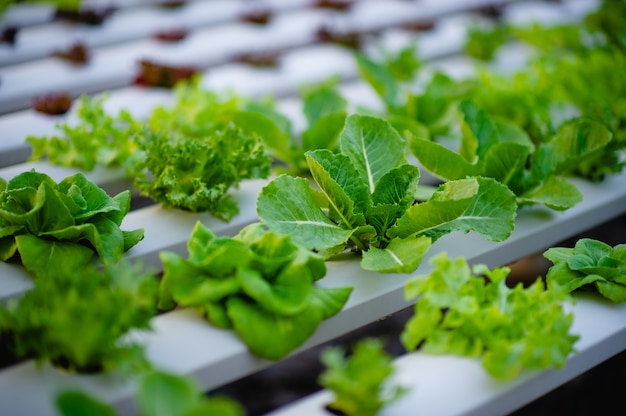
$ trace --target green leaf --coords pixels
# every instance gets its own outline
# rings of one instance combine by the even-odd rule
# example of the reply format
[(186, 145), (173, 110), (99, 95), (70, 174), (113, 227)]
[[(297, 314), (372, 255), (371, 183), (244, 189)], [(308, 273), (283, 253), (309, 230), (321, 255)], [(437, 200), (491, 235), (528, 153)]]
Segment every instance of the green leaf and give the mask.
[(326, 114), (320, 117), (308, 128), (302, 132), (302, 148), (304, 152), (317, 149), (336, 149), (340, 133), (344, 127), (347, 116), (345, 112), (338, 113)]
[(517, 210), (517, 205), (515, 195), (509, 188), (493, 179), (480, 177), (476, 179), (479, 185), (478, 191), (467, 208), (462, 215), (441, 225), (435, 232), (440, 235), (454, 231), (460, 231), (464, 232), (475, 231), (484, 238), (491, 241), (503, 241), (507, 239), (514, 229)]
[(371, 198), (374, 205), (380, 204), (391, 205), (397, 205), (402, 209), (406, 209), (414, 203), (418, 184), (420, 177), (420, 172), (418, 168), (412, 165), (406, 164), (390, 170), (380, 178), (377, 188), (372, 194)]
[(399, 86), (396, 80), (389, 70), (383, 65), (362, 54), (357, 54), (356, 57), (357, 66), (361, 75), (372, 87), (382, 99), (388, 109), (395, 109), (398, 105)]
[(196, 384), (190, 379), (158, 371), (154, 371), (143, 375), (140, 381), (137, 397), (137, 401), (142, 415), (149, 416), (160, 416), (181, 415), (200, 403), (200, 397), (199, 390)]
[(326, 287), (322, 288), (314, 285), (309, 295), (309, 302), (313, 305), (313, 309), (320, 311), (324, 320), (332, 317), (339, 313), (347, 301), (353, 289), (352, 287), (335, 287), (337, 288)]
[(332, 247), (347, 241), (353, 231), (344, 229), (331, 222), (317, 205), (310, 192), (307, 180), (302, 178), (297, 178), (281, 175), (272, 181), (262, 189), (257, 200), (257, 212), (261, 221), (267, 224), (269, 228), (283, 234), (290, 234), (295, 242), (306, 248), (319, 250)]
[(27, 234), (15, 236), (16, 244), (24, 265), (27, 270), (35, 276), (62, 275), (71, 274), (84, 268), (92, 259), (94, 255), (92, 250), (80, 244), (73, 242), (63, 242), (45, 239)]
[(455, 180), (462, 179), (468, 176), (475, 176), (480, 175), (481, 171), (480, 167), (468, 161), (458, 153), (445, 147), (441, 144), (427, 140), (415, 139), (410, 142), (411, 152), (416, 156), (422, 166), (437, 177), (447, 180)]
[[(86, 219), (90, 218), (99, 213), (114, 211), (120, 211), (120, 203), (114, 198), (110, 198), (106, 192), (90, 181), (81, 173), (75, 173), (77, 174), (64, 178), (58, 185), (59, 192), (69, 195), (80, 208), (80, 212), (74, 215), (76, 221), (80, 223)], [(127, 190), (127, 194), (126, 198), (131, 197)]]
[(542, 204), (552, 209), (561, 211), (569, 209), (582, 201), (582, 195), (578, 188), (566, 179), (553, 176), (550, 176), (545, 182), (538, 187), (523, 193), (518, 198), (518, 205)]
[(347, 106), (347, 101), (336, 89), (331, 86), (326, 85), (322, 83), (303, 93), (303, 111), (310, 127), (315, 125), (322, 117), (339, 113), (345, 113)]
[(232, 297), (227, 299), (227, 313), (233, 324), (234, 329), (248, 347), (252, 353), (260, 357), (275, 361), (283, 358), (292, 351), (301, 345), (312, 335), (323, 318), (321, 309), (310, 306), (300, 314), (284, 316), (269, 312), (258, 305), (249, 302), (239, 297)]
[(302, 265), (287, 265), (280, 273), (272, 283), (268, 282), (260, 273), (254, 270), (242, 267), (237, 269), (237, 279), (241, 286), (242, 290), (268, 312), (280, 315), (294, 315), (300, 313), (307, 306), (306, 301), (312, 285), (312, 279), (306, 266)]
[(354, 345), (352, 353), (349, 358), (345, 358), (345, 351), (340, 347), (328, 347), (322, 351), (320, 358), (326, 369), (321, 373), (318, 382), (324, 387), (333, 391), (334, 397), (327, 407), (344, 415), (358, 415), (371, 416), (376, 415), (383, 406), (396, 400), (406, 392), (405, 388), (390, 384), (390, 377), (394, 374), (393, 358), (384, 351), (382, 343), (378, 339), (366, 338)]
[(62, 416), (81, 416), (85, 415), (96, 416), (115, 416), (116, 414), (115, 410), (110, 406), (80, 391), (73, 391), (64, 391), (58, 394), (55, 399), (55, 404), (57, 408)]
[(347, 156), (356, 168), (360, 176), (367, 184), (369, 191), (373, 193), (380, 178), (390, 170), (405, 163), (406, 147), (406, 141), (387, 121), (376, 117), (353, 114), (347, 118), (346, 125), (340, 136), (340, 145), (341, 153)]
[(395, 238), (383, 249), (372, 247), (367, 251), (363, 252), (363, 257), (361, 263), (362, 269), (376, 271), (383, 273), (411, 273), (418, 267), (421, 262), (423, 257), (431, 246), (431, 239), (423, 236), (419, 237), (410, 236), (404, 239)]
[(311, 174), (327, 199), (340, 225), (344, 228), (352, 229), (364, 223), (363, 215), (371, 200), (366, 183), (362, 181), (349, 159), (345, 156), (336, 154), (324, 149), (305, 153)]
[(412, 350), (419, 346), (423, 352), (437, 354), (452, 354), (470, 357), (482, 357), (483, 367), (493, 378), (507, 380), (516, 376), (524, 369), (562, 368), (579, 337), (570, 333), (574, 315), (564, 311), (563, 301), (570, 299), (560, 287), (545, 287), (541, 278), (525, 288), (521, 283), (513, 287), (507, 286), (506, 278), (510, 271), (507, 267), (490, 270), (484, 265), (475, 265), (471, 271), (464, 258), (449, 259), (445, 252), (430, 258), (434, 268), (428, 275), (420, 275), (406, 283), (406, 297), (419, 296), (415, 305), (415, 315), (408, 321), (400, 338), (406, 348)]
[(462, 100), (458, 106), (462, 118), (461, 127), (463, 138), (460, 152), (463, 157), (470, 162), (474, 162), (477, 156), (480, 160), (492, 146), (499, 142), (499, 134), (496, 126), (484, 110), (480, 109), (471, 101), (466, 100)]
[(205, 273), (196, 266), (174, 253), (164, 251), (159, 253), (162, 262), (164, 266), (164, 273), (161, 283), (161, 292), (170, 293), (175, 301), (184, 306), (200, 305), (204, 302), (216, 302), (228, 296), (238, 293), (240, 289), (239, 283), (235, 276), (213, 277)]
[[(435, 237), (434, 240), (442, 234), (438, 232), (438, 227), (444, 227), (447, 223), (460, 217), (468, 209), (479, 189), (479, 182), (475, 179), (464, 179), (456, 181), (451, 181), (444, 184), (434, 193), (430, 200), (411, 206), (406, 212), (388, 232), (390, 238), (397, 237), (404, 238), (414, 235), (426, 235)], [(446, 228), (443, 233), (450, 232)]]
[(529, 155), (530, 150), (528, 146), (518, 144), (511, 142), (504, 142), (493, 145), (487, 152), (483, 161), (483, 172), (482, 176), (493, 178), (502, 184), (507, 185), (514, 189), (523, 176), (523, 171)]

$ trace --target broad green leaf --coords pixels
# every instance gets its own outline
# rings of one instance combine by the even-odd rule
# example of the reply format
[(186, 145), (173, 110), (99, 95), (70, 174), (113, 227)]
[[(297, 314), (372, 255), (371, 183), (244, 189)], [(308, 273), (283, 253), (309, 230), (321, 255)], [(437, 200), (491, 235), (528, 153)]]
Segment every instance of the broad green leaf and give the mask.
[(360, 177), (366, 182), (370, 193), (373, 193), (380, 178), (390, 170), (405, 163), (406, 149), (406, 141), (388, 122), (380, 118), (369, 116), (354, 114), (347, 118), (346, 125), (340, 136), (340, 152), (349, 158), (359, 173)]
[(369, 208), (366, 215), (368, 225), (374, 228), (376, 234), (369, 237), (368, 241), (372, 243), (381, 242), (385, 245), (388, 241), (387, 230), (396, 224), (397, 220), (407, 211), (406, 207), (390, 204), (377, 204)]
[(323, 318), (322, 310), (311, 305), (299, 314), (291, 316), (283, 316), (269, 312), (259, 306), (236, 296), (227, 298), (227, 313), (233, 324), (234, 329), (253, 354), (266, 359), (276, 361), (283, 358), (306, 341), (315, 331)]
[(307, 268), (302, 265), (297, 266), (287, 265), (272, 283), (268, 282), (260, 273), (255, 270), (243, 267), (237, 269), (237, 279), (240, 284), (242, 291), (253, 299), (263, 308), (269, 312), (284, 316), (287, 315), (294, 315), (302, 312), (307, 305), (305, 302), (311, 289), (312, 283), (312, 279)]
[(321, 311), (322, 319), (328, 319), (339, 313), (347, 301), (353, 289), (352, 287), (333, 287), (335, 288), (313, 286), (310, 292), (308, 301), (312, 304), (314, 309)]
[(390, 124), (405, 138), (408, 143), (415, 139), (422, 140), (430, 140), (431, 138), (430, 132), (426, 126), (418, 121), (407, 116), (397, 115), (390, 115), (386, 117)]
[(492, 119), (492, 120), (498, 132), (499, 140), (502, 143), (514, 143), (528, 148), (531, 153), (536, 147), (526, 131), (519, 126), (518, 124), (499, 119)]
[(405, 209), (414, 204), (418, 184), (420, 177), (420, 171), (416, 166), (405, 164), (390, 170), (380, 178), (377, 188), (372, 194), (371, 198), (374, 205), (380, 204), (397, 205)]
[(530, 149), (526, 146), (511, 142), (504, 142), (493, 145), (487, 152), (484, 157), (482, 165), (483, 169), (482, 176), (493, 178), (499, 182), (512, 188), (516, 185), (516, 178), (519, 182), (523, 176), (522, 172), (526, 164)]
[(361, 75), (372, 87), (382, 99), (388, 109), (395, 109), (398, 105), (398, 101), (399, 87), (397, 81), (385, 66), (377, 62), (362, 54), (357, 54), (356, 57), (357, 66)]
[(37, 276), (72, 274), (89, 264), (94, 255), (92, 250), (78, 243), (72, 242), (62, 242), (40, 238), (27, 234), (14, 237), (24, 265), (27, 270)]
[(427, 140), (415, 139), (410, 142), (410, 150), (417, 158), (422, 166), (434, 175), (445, 180), (453, 180), (462, 179), (468, 176), (477, 176), (481, 174), (481, 170), (479, 166), (467, 161), (463, 156), (456, 152), (447, 148), (441, 144)]
[(130, 191), (126, 190), (119, 193), (112, 198), (118, 205), (120, 209), (114, 210), (108, 210), (104, 215), (116, 224), (121, 225), (123, 218), (127, 215), (130, 210), (131, 196)]
[(351, 229), (364, 224), (363, 213), (369, 204), (370, 197), (366, 183), (362, 181), (351, 162), (346, 156), (335, 154), (325, 149), (313, 151), (305, 154), (310, 171), (321, 191), (327, 199), (330, 206), (343, 228)]
[(318, 122), (324, 116), (340, 113), (345, 113), (347, 106), (347, 101), (338, 91), (331, 86), (322, 84), (309, 91), (303, 92), (303, 111), (309, 125), (312, 126)]
[(219, 328), (231, 329), (233, 325), (230, 319), (227, 314), (225, 300), (218, 302), (206, 302), (200, 305), (199, 308), (201, 312), (205, 319), (213, 325)]
[(423, 234), (435, 237), (434, 240), (442, 234), (436, 229), (461, 216), (465, 212), (472, 202), (475, 196), (479, 191), (479, 182), (475, 179), (463, 179), (445, 183), (434, 193), (432, 198), (428, 201), (411, 206), (406, 212), (388, 232), (390, 238), (396, 237), (405, 238), (410, 236)]
[(302, 132), (302, 136), (301, 138), (303, 151), (322, 149), (336, 149), (339, 136), (344, 126), (347, 115), (344, 111), (340, 113), (326, 114), (317, 119), (309, 128)]
[(441, 235), (454, 231), (468, 232), (472, 231), (476, 232), (486, 239), (492, 241), (503, 241), (508, 238), (514, 229), (517, 206), (515, 194), (506, 186), (490, 178), (480, 177), (476, 179), (479, 185), (478, 192), (462, 215), (443, 224), (435, 231), (436, 238)]
[(190, 379), (158, 371), (153, 371), (142, 376), (139, 385), (137, 400), (142, 416), (165, 416), (182, 415), (186, 411), (199, 404), (201, 397), (197, 385)]
[(163, 277), (161, 281), (161, 292), (170, 293), (174, 300), (184, 306), (198, 305), (204, 302), (215, 302), (240, 291), (240, 285), (235, 276), (213, 277), (209, 276), (193, 264), (172, 252), (163, 251), (159, 254), (164, 267)]
[(468, 162), (473, 162), (477, 156), (480, 160), (493, 145), (499, 142), (499, 136), (497, 128), (495, 124), (490, 118), (485, 111), (479, 108), (471, 101), (464, 100), (459, 103), (459, 109), (462, 118), (461, 127), (463, 139), (461, 146), (460, 153)]
[(544, 257), (549, 260), (553, 263), (557, 263), (565, 261), (574, 253), (574, 249), (565, 247), (551, 247), (543, 253)]
[(417, 237), (410, 236), (403, 239), (397, 238), (393, 239), (384, 249), (373, 247), (363, 253), (361, 264), (363, 269), (377, 271), (383, 273), (412, 273), (419, 265), (423, 257), (431, 246), (431, 239), (423, 236)]
[(86, 415), (95, 416), (117, 416), (114, 408), (82, 392), (78, 391), (68, 390), (60, 393), (56, 396), (55, 401), (56, 408), (60, 411), (61, 416), (82, 416)]
[(574, 166), (594, 152), (605, 147), (613, 139), (613, 134), (601, 122), (586, 118), (577, 118), (562, 125), (554, 139), (550, 141), (558, 156), (557, 161), (558, 166), (554, 169), (556, 173), (560, 173)]
[(77, 194), (73, 198), (74, 202), (81, 201), (82, 205), (79, 204), (81, 211), (75, 215), (76, 222), (80, 222), (97, 214), (110, 211), (119, 211), (120, 207), (118, 202), (95, 184), (87, 179), (81, 172), (65, 178), (58, 184), (58, 189), (61, 193), (70, 195)]
[(123, 251), (125, 252), (129, 250), (137, 244), (144, 239), (144, 229), (139, 229), (135, 230), (127, 231), (122, 229), (123, 241)]
[(199, 221), (197, 221), (187, 241), (187, 248), (189, 256), (189, 260), (194, 263), (201, 263), (206, 257), (210, 255), (210, 243), (217, 237), (209, 228), (205, 226)]
[(319, 250), (332, 247), (347, 241), (352, 233), (352, 230), (344, 229), (331, 222), (317, 205), (309, 190), (309, 185), (306, 179), (281, 175), (272, 181), (262, 189), (257, 200), (257, 212), (260, 220), (265, 223), (268, 227), (276, 232), (291, 235), (295, 243), (299, 244), (306, 248)]
[(588, 238), (584, 238), (577, 241), (574, 250), (574, 254), (567, 259), (568, 266), (573, 270), (582, 270), (600, 265), (602, 259), (610, 255), (612, 248), (610, 245), (600, 241)]
[(550, 141), (539, 146), (532, 159), (531, 171), (536, 183), (552, 174), (562, 174), (582, 162), (592, 154), (604, 148), (612, 139), (612, 133), (599, 122), (586, 118), (576, 118), (562, 125), (556, 135), (552, 137)]
[(626, 302), (626, 285), (608, 281), (599, 280), (595, 283), (600, 294), (613, 302), (617, 303), (621, 303)]
[(553, 176), (549, 176), (545, 182), (538, 187), (524, 193), (518, 197), (518, 205), (542, 204), (552, 209), (562, 211), (570, 208), (582, 201), (582, 195), (578, 188), (566, 179)]

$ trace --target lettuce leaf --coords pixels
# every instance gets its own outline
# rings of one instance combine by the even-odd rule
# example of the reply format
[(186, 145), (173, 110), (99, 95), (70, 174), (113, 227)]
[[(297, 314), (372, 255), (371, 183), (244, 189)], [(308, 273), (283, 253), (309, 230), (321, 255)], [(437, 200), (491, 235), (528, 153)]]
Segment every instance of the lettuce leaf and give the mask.
[(409, 391), (405, 386), (391, 385), (391, 378), (395, 371), (393, 363), (393, 358), (384, 351), (382, 343), (377, 338), (366, 338), (359, 341), (353, 346), (350, 356), (346, 359), (346, 353), (342, 347), (328, 347), (322, 351), (320, 358), (326, 368), (320, 375), (318, 379), (319, 384), (333, 392), (334, 396), (327, 407), (344, 415), (376, 415), (386, 405), (398, 399)]
[(21, 173), (7, 182), (3, 181), (3, 190), (0, 194), (0, 258), (4, 261), (18, 260), (35, 276), (45, 276), (61, 273), (70, 273), (83, 267), (95, 259), (106, 264), (118, 262), (123, 254), (143, 239), (143, 230), (124, 231), (120, 229), (121, 222), (130, 209), (130, 196), (128, 190), (112, 197), (87, 179), (80, 173), (67, 177), (57, 184), (47, 175), (33, 170)]
[(189, 256), (186, 260), (174, 253), (166, 252), (159, 253), (165, 268), (160, 287), (159, 308), (170, 309), (177, 305), (199, 308), (209, 322), (219, 327), (233, 329), (248, 347), (253, 354), (271, 360), (279, 360), (301, 345), (315, 332), (321, 321), (330, 318), (340, 311), (352, 291), (352, 287), (328, 288), (317, 287), (314, 283), (326, 274), (326, 266), (323, 258), (294, 243), (291, 236), (270, 231), (260, 222), (244, 227), (235, 237), (218, 237), (198, 221), (188, 241)]
[(356, 114), (348, 117), (345, 127), (340, 136), (338, 154), (323, 149), (307, 152), (306, 156), (315, 185), (314, 189), (306, 179), (280, 175), (263, 188), (257, 200), (257, 210), (260, 220), (274, 231), (290, 234), (296, 243), (319, 252), (328, 258), (346, 250), (352, 250), (362, 255), (361, 265), (366, 269), (389, 273), (409, 273), (416, 269), (433, 240), (453, 231), (476, 231), (486, 238), (496, 241), (506, 239), (513, 229), (517, 206), (514, 194), (505, 186), (489, 178), (467, 178), (445, 183), (425, 202), (415, 204), (420, 174), (418, 167), (406, 163), (405, 157), (407, 148), (406, 140), (386, 121), (380, 118)]
[(525, 289), (520, 283), (510, 289), (505, 282), (510, 270), (506, 267), (489, 269), (484, 265), (476, 265), (471, 270), (464, 258), (449, 259), (445, 252), (431, 258), (434, 269), (430, 274), (416, 276), (406, 283), (405, 292), (407, 299), (418, 298), (415, 305), (415, 314), (407, 323), (401, 337), (402, 344), (410, 351), (420, 347), (424, 352), (438, 354), (452, 354), (471, 357), (480, 357), (487, 372), (496, 379), (512, 379), (525, 369), (559, 368), (565, 365), (568, 356), (579, 337), (570, 333), (573, 315), (564, 311), (562, 303), (570, 299), (565, 291), (555, 287), (546, 288), (542, 280), (538, 279)]
[(613, 247), (600, 241), (587, 238), (579, 239), (573, 248), (555, 247), (550, 248), (542, 255), (553, 263), (546, 276), (548, 285), (562, 287), (569, 292), (581, 289), (594, 289), (601, 295), (616, 303), (626, 302), (626, 244), (619, 244)]

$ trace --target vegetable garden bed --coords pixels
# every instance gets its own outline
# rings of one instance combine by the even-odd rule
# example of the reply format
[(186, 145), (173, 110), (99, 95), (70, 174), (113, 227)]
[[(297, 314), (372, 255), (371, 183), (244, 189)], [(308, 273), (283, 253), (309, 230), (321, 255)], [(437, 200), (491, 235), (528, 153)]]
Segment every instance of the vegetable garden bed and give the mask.
[[(250, 2), (194, 1), (173, 9), (158, 9), (147, 1), (115, 11), (102, 26), (86, 27), (51, 20), (42, 12), (40, 24), (19, 19), (19, 8), (12, 10), (1, 23), (22, 25), (15, 46), (0, 45), (0, 129), (3, 139), (0, 148), (0, 177), (7, 181), (33, 168), (58, 182), (80, 170), (55, 165), (46, 160), (30, 161), (31, 145), (25, 137), (55, 135), (58, 122), (78, 123), (77, 102), (66, 115), (47, 116), (28, 108), (33, 98), (47, 92), (65, 92), (72, 96), (106, 93), (106, 113), (117, 114), (120, 109), (128, 110), (137, 120), (148, 120), (154, 107), (171, 105), (176, 99), (172, 91), (132, 85), (140, 59), (197, 67), (201, 74), (200, 88), (227, 91), (257, 99), (271, 95), (278, 110), (289, 117), (298, 134), (306, 130), (309, 116), (301, 86), (318, 84), (332, 77), (345, 101), (345, 113), (385, 113), (382, 94), (361, 78), (364, 63), (354, 59), (355, 50), (319, 40), (319, 28), (332, 22), (347, 33), (361, 32), (363, 56), (379, 56), (381, 45), (391, 51), (411, 46), (432, 72), (438, 67), (459, 79), (473, 72), (475, 62), (462, 54), (467, 28), (477, 19), (476, 11), (495, 7), (509, 21), (575, 22), (599, 5), (594, 1), (570, 0), (564, 2), (464, 1), (355, 1), (347, 11), (312, 6), (313, 1), (264, 1), (273, 14), (267, 25), (243, 21), (243, 13), (250, 10)], [(570, 180), (582, 196), (580, 203), (559, 211), (540, 204), (518, 207), (512, 232), (503, 241), (490, 241), (474, 232), (445, 231), (436, 237), (416, 269), (409, 273), (382, 273), (364, 268), (358, 256), (343, 255), (325, 262), (326, 275), (314, 284), (320, 289), (353, 288), (342, 310), (321, 319), (313, 334), (288, 353), (293, 357), (415, 304), (405, 297), (406, 284), (416, 276), (431, 273), (435, 266), (429, 261), (439, 253), (465, 258), (470, 265), (484, 264), (491, 268), (508, 265), (626, 213), (626, 172), (607, 175), (602, 181)], [(496, 381), (486, 373), (479, 360), (414, 351), (395, 359), (395, 380), (410, 388), (408, 393), (382, 410), (381, 414), (508, 414), (626, 349), (626, 327), (623, 323), (624, 306), (582, 294), (570, 308), (573, 315), (572, 333), (581, 336), (562, 369), (525, 370), (511, 381)], [(259, 219), (258, 199), (281, 174), (274, 171), (269, 178), (247, 178), (230, 193), (240, 211), (227, 222), (216, 214), (184, 211), (156, 202), (142, 203), (132, 181), (121, 168), (97, 166), (85, 176), (111, 196), (130, 190), (134, 203), (120, 225), (123, 230), (143, 230), (144, 238), (125, 252), (123, 258), (164, 275), (163, 252), (182, 257), (188, 256), (188, 241), (200, 223), (219, 236), (234, 236)], [(273, 365), (276, 361), (255, 356), (234, 331), (210, 325), (196, 309), (181, 307), (161, 312), (150, 320), (152, 332), (133, 331), (125, 336), (144, 345), (147, 359), (154, 367), (193, 378), (206, 393)], [(66, 389), (79, 389), (108, 404), (121, 414), (135, 414), (137, 377), (115, 373), (81, 374), (27, 358), (0, 369), (0, 413), (10, 415), (55, 415), (54, 396)], [(16, 262), (0, 262), (0, 300), (5, 306), (22, 298), (36, 285), (32, 275)], [(330, 414), (325, 408), (332, 394), (324, 390), (312, 396), (274, 410), (277, 415)], [(51, 50), (81, 39), (93, 52), (93, 59), (84, 66), (72, 66), (49, 56)], [(277, 67), (256, 67), (231, 60), (239, 52), (280, 51)], [(497, 69), (511, 71), (524, 62), (528, 50), (512, 43), (494, 64)], [(176, 24), (190, 30), (191, 36), (171, 45), (160, 43), (149, 37), (162, 28), (171, 29)], [(436, 186), (441, 182), (418, 162), (414, 154), (407, 159), (421, 169), (420, 185)], [(436, 22), (435, 28), (422, 32), (408, 30), (406, 24)], [(318, 153), (320, 166), (329, 157)]]

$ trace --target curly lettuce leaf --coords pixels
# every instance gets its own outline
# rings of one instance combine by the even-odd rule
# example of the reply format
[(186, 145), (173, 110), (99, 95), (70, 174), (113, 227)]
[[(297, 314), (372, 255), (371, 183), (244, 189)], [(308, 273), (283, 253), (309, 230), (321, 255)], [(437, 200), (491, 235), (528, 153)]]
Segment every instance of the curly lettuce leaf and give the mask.
[(415, 350), (419, 345), (424, 352), (438, 354), (452, 354), (471, 357), (481, 357), (484, 368), (493, 378), (505, 380), (513, 378), (525, 369), (559, 368), (565, 365), (567, 359), (579, 337), (570, 333), (574, 315), (564, 312), (562, 303), (570, 298), (559, 288), (545, 288), (542, 280), (538, 279), (526, 289), (521, 283), (512, 288), (507, 286), (506, 279), (510, 270), (506, 267), (489, 269), (484, 265), (477, 265), (471, 270), (464, 258), (449, 259), (446, 253), (441, 253), (431, 259), (434, 269), (430, 274), (417, 276), (406, 283), (405, 292), (407, 299), (418, 298), (415, 305), (415, 314), (407, 323), (401, 337), (401, 341), (407, 350)]
[(242, 179), (264, 178), (269, 175), (271, 162), (258, 136), (245, 134), (232, 124), (215, 130), (211, 134), (201, 138), (190, 138), (186, 136), (175, 136), (163, 134), (147, 134), (140, 146), (143, 155), (136, 159), (133, 167), (135, 187), (143, 194), (167, 206), (194, 212), (208, 212), (225, 221), (231, 220), (238, 212), (238, 206), (229, 193), (230, 189), (237, 188)]
[(38, 362), (48, 361), (54, 365), (78, 372), (107, 372), (115, 369), (125, 373), (130, 371), (147, 369), (149, 365), (143, 354), (143, 346), (135, 340), (122, 338), (132, 330), (150, 330), (150, 321), (156, 312), (157, 281), (151, 271), (143, 271), (141, 265), (131, 265), (126, 261), (98, 268), (92, 265), (83, 265), (67, 273), (51, 274), (47, 279), (35, 279), (33, 288), (17, 299), (8, 304), (0, 322), (0, 331), (11, 334), (16, 358), (35, 358)]
[(29, 160), (39, 160), (45, 158), (55, 164), (91, 171), (98, 165), (110, 167), (121, 167), (137, 149), (133, 136), (141, 132), (143, 127), (141, 122), (133, 118), (128, 111), (122, 110), (117, 116), (108, 115), (104, 109), (104, 102), (109, 98), (107, 94), (98, 99), (85, 96), (80, 97), (77, 113), (79, 122), (74, 126), (67, 122), (55, 125), (61, 134), (48, 137), (40, 137), (30, 136), (25, 139), (32, 147), (32, 153)]

